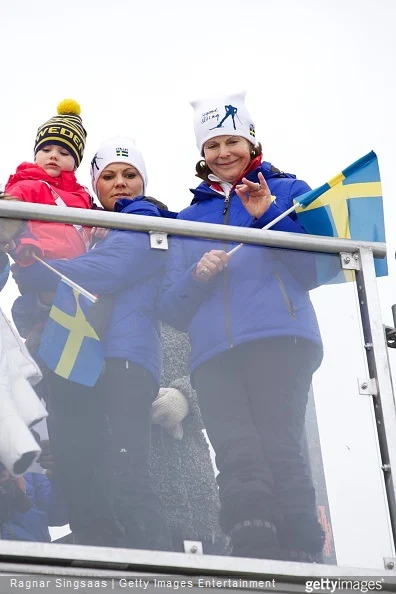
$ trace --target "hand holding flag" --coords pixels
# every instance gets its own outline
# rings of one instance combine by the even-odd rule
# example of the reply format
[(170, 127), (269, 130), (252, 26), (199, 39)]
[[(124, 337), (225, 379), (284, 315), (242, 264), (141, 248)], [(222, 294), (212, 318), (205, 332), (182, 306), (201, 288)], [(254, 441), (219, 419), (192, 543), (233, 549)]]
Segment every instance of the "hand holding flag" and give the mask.
[[(309, 234), (320, 235), (366, 241), (385, 242), (385, 231), (383, 210), (381, 181), (377, 156), (372, 150), (334, 177), (328, 182), (295, 199), (295, 204), (265, 226), (264, 230), (269, 229), (285, 217), (295, 211), (300, 223)], [(387, 276), (387, 265), (386, 260), (375, 259), (376, 276)], [(244, 244), (240, 244), (228, 252), (229, 257), (241, 248)]]

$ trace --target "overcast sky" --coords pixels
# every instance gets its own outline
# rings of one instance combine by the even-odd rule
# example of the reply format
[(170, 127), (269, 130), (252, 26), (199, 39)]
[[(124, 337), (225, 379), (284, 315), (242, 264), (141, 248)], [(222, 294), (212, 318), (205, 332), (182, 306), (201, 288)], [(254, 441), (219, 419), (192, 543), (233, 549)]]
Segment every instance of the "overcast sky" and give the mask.
[[(199, 157), (193, 133), (193, 112), (188, 100), (201, 96), (242, 89), (247, 90), (247, 105), (256, 123), (256, 136), (263, 146), (265, 159), (316, 187), (371, 150), (378, 154), (383, 185), (390, 277), (378, 281), (384, 320), (391, 324), (390, 305), (396, 301), (395, 266), (396, 216), (394, 181), (396, 164), (395, 88), (396, 56), (396, 2), (392, 0), (147, 0), (69, 0), (63, 4), (45, 0), (2, 1), (0, 7), (2, 57), (0, 62), (1, 96), (0, 182), (4, 182), (20, 162), (31, 159), (36, 128), (56, 113), (56, 104), (66, 96), (80, 101), (84, 126), (89, 131), (85, 156), (77, 173), (79, 181), (89, 185), (89, 163), (102, 139), (118, 133), (134, 137), (145, 156), (149, 178), (148, 191), (177, 211), (188, 204), (191, 196), (187, 188), (195, 186), (194, 167)], [(328, 320), (337, 327), (340, 337), (345, 323), (353, 325), (360, 365), (364, 369), (353, 287), (348, 287), (341, 303), (326, 299), (316, 305), (322, 329)], [(359, 463), (363, 455), (337, 469), (340, 485), (356, 470), (355, 484), (361, 474)], [(344, 373), (337, 373), (329, 369), (335, 394), (337, 381), (341, 381), (340, 390), (345, 389)], [(338, 531), (356, 501), (351, 501), (339, 516)], [(328, 352), (342, 358), (336, 333)], [(345, 552), (354, 548), (357, 564), (362, 560), (361, 551), (346, 541)], [(345, 370), (353, 348), (345, 343)], [(356, 390), (356, 371), (350, 372), (351, 390)], [(332, 506), (338, 505), (335, 488), (330, 494)], [(318, 414), (327, 419), (332, 412), (323, 408)], [(357, 526), (364, 513), (364, 509), (356, 513)], [(329, 375), (320, 381), (329, 385)], [(350, 416), (344, 415), (345, 423), (350, 423)], [(336, 322), (343, 313), (345, 320)]]

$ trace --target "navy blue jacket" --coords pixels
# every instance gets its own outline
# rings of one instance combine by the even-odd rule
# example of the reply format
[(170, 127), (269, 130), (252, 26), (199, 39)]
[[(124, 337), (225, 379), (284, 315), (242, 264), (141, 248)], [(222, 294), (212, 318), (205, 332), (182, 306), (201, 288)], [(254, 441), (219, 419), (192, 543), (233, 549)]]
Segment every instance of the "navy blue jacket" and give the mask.
[[(315, 255), (291, 250), (281, 250), (260, 246), (246, 245), (232, 256), (226, 269), (208, 282), (197, 280), (192, 273), (204, 253), (213, 249), (225, 249), (229, 251), (236, 244), (187, 238), (173, 238), (169, 258), (166, 282), (160, 304), (161, 318), (172, 326), (183, 331), (189, 331), (192, 348), (191, 361), (192, 370), (209, 358), (236, 345), (249, 341), (277, 336), (297, 336), (321, 343), (320, 334), (315, 314), (307, 291), (317, 285)], [(248, 213), (234, 191), (230, 194), (228, 205), (223, 192), (205, 182), (193, 191), (194, 197), (192, 204), (178, 215), (179, 219), (247, 227), (261, 228), (294, 204), (292, 199), (310, 190), (306, 183), (296, 179), (294, 175), (282, 173), (272, 167), (270, 163), (264, 162), (246, 176), (249, 180), (258, 181), (258, 172), (262, 172), (275, 199), (262, 217), (257, 221)], [(298, 233), (305, 233), (294, 214), (278, 222), (272, 229)]]
[[(160, 290), (166, 259), (166, 251), (151, 249), (148, 233), (132, 231), (111, 230), (105, 239), (101, 240), (88, 253), (68, 261), (62, 260), (48, 260), (52, 266), (93, 294), (113, 297), (113, 309), (108, 330), (102, 340), (105, 358), (119, 358), (131, 361), (144, 367), (151, 373), (159, 384), (161, 371), (161, 354), (160, 329), (155, 310), (155, 304)], [(55, 291), (59, 281), (58, 277), (39, 263), (19, 269), (19, 282), (23, 291)], [(152, 216), (162, 216), (162, 211), (142, 197), (133, 200), (123, 199), (117, 202), (116, 210), (125, 213)]]
[(5, 540), (14, 540), (40, 542), (51, 542), (48, 526), (62, 526), (68, 523), (65, 507), (59, 496), (55, 483), (45, 474), (27, 472), (24, 476), (26, 487), (26, 493), (34, 505), (25, 513), (20, 513), (15, 511), (11, 513), (11, 522), (3, 524), (0, 528), (1, 532), (1, 538)]

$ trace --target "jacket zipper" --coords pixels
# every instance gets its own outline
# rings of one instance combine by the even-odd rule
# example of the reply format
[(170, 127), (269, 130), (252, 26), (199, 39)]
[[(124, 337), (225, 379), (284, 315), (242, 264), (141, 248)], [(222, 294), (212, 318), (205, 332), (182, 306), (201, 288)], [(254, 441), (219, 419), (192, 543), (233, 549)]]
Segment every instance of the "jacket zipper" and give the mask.
[[(233, 343), (230, 325), (230, 299), (228, 277), (228, 272), (227, 267), (223, 272), (224, 285), (225, 305), (225, 328), (230, 348), (233, 348)], [(229, 222), (230, 193), (229, 191), (225, 196), (224, 203), (224, 208), (223, 213), (224, 217), (223, 224), (228, 226)], [(227, 244), (225, 241), (223, 245), (225, 252), (227, 248)]]
[(296, 317), (296, 312), (293, 304), (288, 294), (285, 286), (282, 280), (277, 272), (275, 272), (274, 275), (276, 278), (280, 287), (283, 296), (290, 316), (294, 318)]
[[(228, 219), (229, 217), (228, 212), (230, 203), (230, 199), (229, 195), (227, 195), (224, 200), (224, 207), (223, 214), (225, 218), (224, 217), (224, 224), (228, 224)], [(226, 218), (227, 220), (227, 222), (225, 222)]]

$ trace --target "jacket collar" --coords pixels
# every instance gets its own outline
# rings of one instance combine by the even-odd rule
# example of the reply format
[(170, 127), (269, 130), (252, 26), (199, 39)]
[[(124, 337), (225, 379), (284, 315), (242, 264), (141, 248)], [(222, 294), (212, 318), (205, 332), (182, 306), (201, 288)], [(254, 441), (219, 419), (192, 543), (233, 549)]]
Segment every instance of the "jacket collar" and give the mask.
[(168, 218), (176, 218), (178, 213), (161, 209), (152, 203), (146, 200), (144, 196), (141, 196), (133, 199), (125, 198), (118, 199), (114, 207), (114, 212), (121, 212), (131, 214), (136, 214), (148, 216), (157, 216), (159, 212), (161, 217)]

